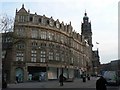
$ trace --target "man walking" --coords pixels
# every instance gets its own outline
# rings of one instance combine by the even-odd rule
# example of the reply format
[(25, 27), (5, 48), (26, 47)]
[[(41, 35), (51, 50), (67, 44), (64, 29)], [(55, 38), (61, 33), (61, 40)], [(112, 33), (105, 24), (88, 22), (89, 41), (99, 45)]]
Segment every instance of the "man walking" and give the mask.
[(63, 75), (62, 73), (59, 77), (60, 86), (63, 86)]

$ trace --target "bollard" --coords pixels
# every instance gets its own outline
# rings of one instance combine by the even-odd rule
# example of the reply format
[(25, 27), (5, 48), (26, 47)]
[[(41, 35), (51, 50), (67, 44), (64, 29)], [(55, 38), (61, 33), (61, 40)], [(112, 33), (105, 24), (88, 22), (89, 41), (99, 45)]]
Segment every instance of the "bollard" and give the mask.
[(86, 82), (86, 78), (84, 76), (83, 78), (83, 82)]
[(88, 75), (87, 79), (90, 80), (90, 77)]

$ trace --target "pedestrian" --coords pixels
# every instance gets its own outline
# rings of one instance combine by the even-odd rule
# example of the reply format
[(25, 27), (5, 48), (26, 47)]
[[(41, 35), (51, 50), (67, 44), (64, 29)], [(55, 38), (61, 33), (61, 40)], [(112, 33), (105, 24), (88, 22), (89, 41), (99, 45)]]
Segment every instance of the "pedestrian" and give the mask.
[(86, 77), (87, 76), (83, 75), (83, 82), (86, 82)]
[(60, 86), (63, 86), (63, 80), (64, 78), (62, 73), (59, 77)]
[(42, 77), (40, 73), (39, 77), (39, 81), (42, 81)]
[(100, 76), (100, 77), (96, 82), (96, 90), (107, 90), (106, 83), (107, 85), (107, 83), (106, 79), (102, 76)]
[(87, 79), (90, 80), (90, 76), (91, 75), (87, 74)]
[(2, 81), (2, 88), (7, 88), (7, 82), (4, 78), (3, 76)]
[(15, 84), (19, 83), (18, 82), (18, 76), (16, 76), (16, 79)]

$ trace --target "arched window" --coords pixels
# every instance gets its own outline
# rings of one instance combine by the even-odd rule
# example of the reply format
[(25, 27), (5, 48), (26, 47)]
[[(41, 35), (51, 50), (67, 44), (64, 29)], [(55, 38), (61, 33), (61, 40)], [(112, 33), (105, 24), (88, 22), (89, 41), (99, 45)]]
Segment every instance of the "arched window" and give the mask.
[(40, 17), (38, 21), (39, 21), (40, 24), (41, 22), (41, 18)]
[(56, 27), (59, 28), (60, 28), (60, 24), (58, 23), (56, 23)]
[(49, 20), (47, 20), (47, 24), (49, 25)]
[(49, 24), (51, 26), (55, 25), (54, 24), (54, 23), (53, 19), (50, 19)]
[(29, 19), (31, 23), (33, 21), (33, 17), (31, 17)]
[(46, 39), (47, 37), (47, 32), (45, 31), (41, 31), (41, 35), (40, 33), (41, 39)]
[(21, 42), (17, 44), (16, 43), (16, 48), (19, 49), (24, 49), (25, 48), (25, 44)]
[(19, 15), (18, 18), (19, 18), (18, 21), (21, 22), (25, 22), (26, 20), (26, 16), (24, 15)]
[(38, 30), (34, 29), (31, 31), (31, 37), (33, 38), (37, 38), (38, 36)]

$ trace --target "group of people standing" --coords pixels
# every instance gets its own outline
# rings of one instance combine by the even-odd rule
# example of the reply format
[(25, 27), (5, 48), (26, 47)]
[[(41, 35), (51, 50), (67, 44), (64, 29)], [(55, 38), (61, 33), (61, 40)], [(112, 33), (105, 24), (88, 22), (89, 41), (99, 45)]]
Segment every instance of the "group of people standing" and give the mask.
[[(106, 79), (102, 76), (100, 76), (100, 77), (96, 82), (96, 90), (107, 90), (106, 86), (107, 84), (107, 83)], [(62, 73), (59, 77), (60, 86), (63, 86), (64, 77)], [(85, 82), (86, 78), (85, 76), (81, 77), (83, 78), (83, 82)], [(90, 75), (87, 75), (87, 79), (90, 80)]]
[(83, 80), (83, 82), (86, 82), (86, 77), (87, 79), (88, 80), (90, 80), (90, 75), (88, 73), (87, 76), (86, 75), (82, 75), (82, 77), (81, 77)]
[[(60, 74), (59, 78), (60, 86), (63, 86), (63, 82), (65, 81), (65, 76), (64, 78), (63, 74)], [(87, 76), (84, 75), (82, 76), (83, 82), (86, 82), (86, 77), (87, 77), (88, 80), (90, 80), (90, 75), (88, 74)]]

